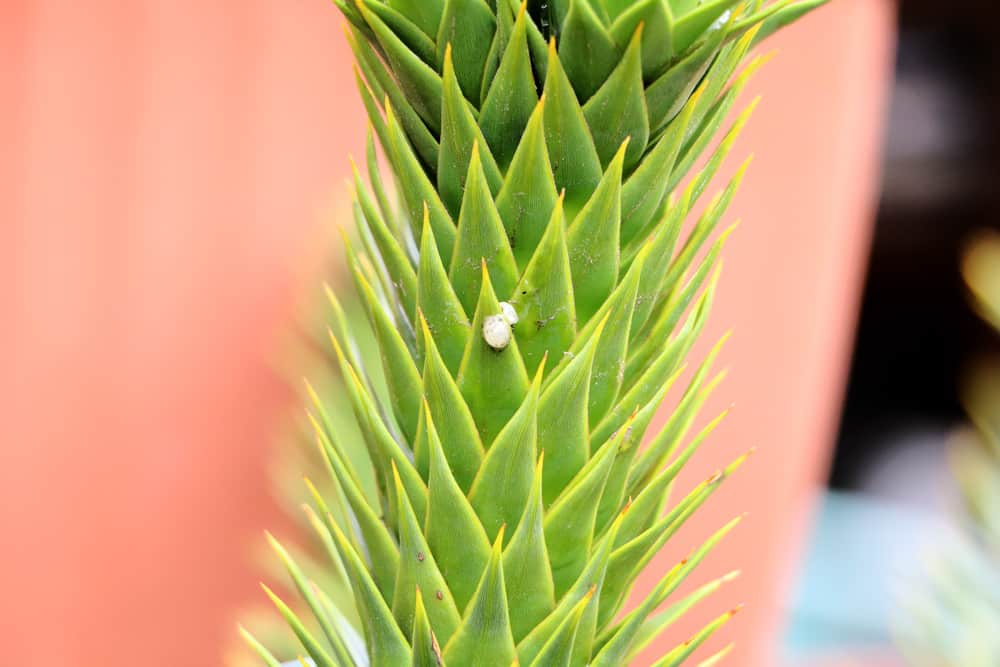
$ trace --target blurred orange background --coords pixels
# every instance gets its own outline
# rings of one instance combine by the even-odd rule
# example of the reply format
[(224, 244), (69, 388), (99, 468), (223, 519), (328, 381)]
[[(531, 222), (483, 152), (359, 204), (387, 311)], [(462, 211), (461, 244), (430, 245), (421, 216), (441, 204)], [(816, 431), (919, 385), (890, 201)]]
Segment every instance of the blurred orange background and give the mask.
[[(221, 648), (233, 635), (235, 607), (258, 594), (248, 556), (263, 527), (282, 521), (269, 494), (266, 464), (292, 394), (273, 370), (279, 342), (291, 325), (294, 298), (316, 285), (322, 244), (333, 240), (328, 212), (343, 192), (348, 153), (361, 153), (364, 122), (336, 9), (321, 0), (112, 1), (6, 0), (0, 10), (0, 504), (3, 553), (0, 568), (3, 665), (219, 665)], [(705, 529), (745, 509), (752, 519), (707, 566), (706, 576), (739, 564), (746, 574), (729, 595), (751, 605), (732, 632), (746, 651), (737, 664), (771, 667), (781, 609), (813, 491), (824, 472), (842, 386), (875, 193), (878, 135), (892, 48), (892, 4), (875, 0), (839, 0), (770, 43), (780, 53), (750, 87), (765, 98), (736, 152), (758, 155), (732, 211), (745, 221), (728, 248), (725, 277), (709, 337), (733, 326), (736, 335), (723, 354), (732, 371), (715, 408), (735, 401), (737, 409), (708, 455), (697, 461), (698, 475), (754, 444), (761, 453), (705, 515)]]

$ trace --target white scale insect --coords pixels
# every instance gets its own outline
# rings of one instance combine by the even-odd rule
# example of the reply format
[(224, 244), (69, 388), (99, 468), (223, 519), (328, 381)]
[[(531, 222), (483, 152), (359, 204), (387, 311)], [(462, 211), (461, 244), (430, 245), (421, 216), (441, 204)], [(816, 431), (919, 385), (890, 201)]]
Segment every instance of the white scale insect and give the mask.
[(489, 316), (484, 319), (482, 332), (485, 342), (493, 349), (499, 351), (505, 349), (510, 343), (512, 336), (512, 326), (516, 324), (519, 319), (515, 309), (509, 302), (500, 302), (501, 313)]

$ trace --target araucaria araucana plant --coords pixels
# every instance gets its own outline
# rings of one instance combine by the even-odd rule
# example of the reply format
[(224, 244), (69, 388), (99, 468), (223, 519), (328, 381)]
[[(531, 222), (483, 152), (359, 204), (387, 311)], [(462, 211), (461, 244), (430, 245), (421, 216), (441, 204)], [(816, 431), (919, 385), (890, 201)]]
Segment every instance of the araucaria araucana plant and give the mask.
[[(686, 223), (749, 116), (743, 112), (714, 145), (736, 98), (762, 60), (741, 66), (757, 42), (824, 0), (534, 0), (335, 0), (347, 20), (361, 95), (396, 187), (383, 183), (370, 132), (366, 184), (355, 170), (358, 243), (346, 242), (350, 273), (379, 347), (381, 368), (363, 364), (352, 337), (359, 334), (332, 295), (332, 344), (368, 454), (360, 465), (315, 402), (315, 435), (338, 492), (314, 495), (313, 522), (333, 568), (352, 588), (355, 609), (341, 609), (273, 542), (313, 618), (301, 618), (268, 591), (316, 666), (617, 667), (626, 664), (684, 612), (734, 575), (717, 579), (659, 611), (686, 577), (737, 522), (730, 522), (667, 573), (629, 613), (620, 613), (638, 577), (656, 553), (743, 460), (708, 477), (679, 500), (669, 500), (676, 476), (722, 416), (687, 438), (701, 406), (722, 376), (711, 371), (718, 346), (699, 364), (662, 429), (647, 432), (709, 314), (725, 233), (713, 235), (743, 175), (743, 168), (688, 227)], [(730, 610), (656, 662), (661, 667), (683, 664), (731, 615)], [(246, 636), (268, 666), (279, 665), (275, 656)], [(694, 165), (711, 144), (715, 149), (697, 171)], [(727, 648), (702, 664), (720, 661)]]

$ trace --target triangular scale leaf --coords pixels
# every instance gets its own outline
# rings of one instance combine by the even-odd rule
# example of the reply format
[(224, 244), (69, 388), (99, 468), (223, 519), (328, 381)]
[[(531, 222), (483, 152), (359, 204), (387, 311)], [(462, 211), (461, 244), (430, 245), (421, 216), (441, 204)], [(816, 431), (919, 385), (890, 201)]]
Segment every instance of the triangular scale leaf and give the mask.
[(558, 196), (545, 140), (544, 121), (545, 99), (543, 95), (528, 122), (496, 200), (496, 205), (509, 239), (518, 267), (524, 267), (535, 252), (549, 221)]
[[(420, 249), (420, 262), (418, 270), (417, 304), (429, 328), (447, 368), (454, 375), (458, 370), (461, 359), (470, 337), (471, 324), (450, 282), (437, 248), (425, 208), (424, 221)], [(424, 336), (417, 336), (418, 349), (423, 355)]]
[(637, 163), (644, 153), (649, 137), (649, 123), (642, 78), (641, 49), (642, 24), (640, 24), (621, 60), (613, 72), (590, 99), (584, 105), (583, 110), (592, 134), (596, 148), (603, 164), (608, 165), (624, 142), (629, 141), (624, 161), (626, 171)]
[(561, 62), (578, 98), (582, 103), (586, 103), (605, 81), (622, 59), (618, 48), (588, 0), (570, 0), (568, 13), (561, 29), (558, 49)]
[(626, 10), (616, 17), (610, 29), (611, 38), (618, 44), (624, 46), (634, 34), (640, 24), (644, 25), (642, 50), (643, 80), (648, 81), (655, 79), (666, 67), (670, 61), (672, 53), (670, 41), (673, 19), (668, 1), (663, 0), (632, 0)]
[(343, 560), (349, 571), (351, 584), (359, 610), (372, 665), (405, 665), (411, 661), (411, 650), (403, 634), (397, 625), (388, 606), (382, 597), (364, 565), (340, 528), (333, 524), (333, 537)]
[(475, 313), (471, 336), (462, 361), (457, 382), (475, 420), (484, 446), (488, 450), (499, 432), (520, 406), (528, 390), (529, 382), (516, 342), (516, 336), (512, 336), (507, 346), (501, 349), (494, 349), (485, 339), (483, 329), (486, 318), (503, 314), (491, 282), (491, 276), (484, 261), (481, 266), (482, 284), (479, 301)]
[[(484, 451), (474, 419), (456, 383), (445, 366), (425, 320), (420, 320), (425, 352), (425, 361), (423, 377), (423, 392), (426, 410), (421, 414), (420, 429), (415, 454), (417, 468), (426, 476), (429, 469), (430, 452), (427, 436), (429, 431), (433, 431), (432, 437), (439, 436), (444, 454), (457, 482), (463, 491), (469, 488), (483, 460)], [(433, 425), (428, 421), (428, 417), (433, 418)]]
[(557, 375), (550, 375), (540, 400), (538, 444), (539, 450), (547, 452), (549, 463), (545, 468), (544, 495), (545, 504), (549, 505), (584, 466), (590, 455), (588, 443), (589, 424), (588, 411), (591, 371), (596, 351), (606, 320), (603, 320), (582, 349), (570, 359)]
[(573, 286), (561, 196), (554, 207), (545, 233), (514, 291), (511, 302), (517, 313), (519, 320), (517, 331), (520, 349), (528, 372), (534, 372), (546, 356), (559, 360), (572, 345), (576, 332), (576, 318)]
[(443, 14), (437, 37), (439, 67), (443, 66), (446, 48), (450, 45), (453, 49), (456, 77), (464, 96), (471, 102), (478, 105), (480, 101), (479, 95), (482, 85), (485, 66), (496, 29), (496, 20), (489, 5), (483, 0), (445, 0)]
[(264, 591), (278, 610), (279, 614), (283, 617), (309, 655), (318, 667), (339, 667), (333, 659), (325, 650), (322, 645), (308, 630), (302, 622), (295, 614), (270, 588), (261, 584)]
[(698, 101), (693, 97), (678, 117), (674, 119), (668, 127), (666, 133), (658, 139), (644, 160), (625, 182), (622, 188), (621, 198), (622, 216), (621, 242), (624, 247), (643, 230), (654, 216), (669, 189), (667, 185), (668, 176), (674, 171), (674, 165), (683, 144), (685, 130)]
[(567, 240), (577, 320), (582, 325), (586, 324), (607, 300), (617, 283), (620, 261), (620, 242), (622, 171), (626, 145), (623, 144), (609, 166), (596, 190), (570, 226), (567, 235)]
[(542, 505), (543, 453), (534, 469), (530, 492), (514, 533), (504, 552), (504, 567), (507, 596), (510, 606), (518, 611), (511, 620), (513, 637), (518, 642), (533, 628), (552, 611), (555, 605), (554, 586), (543, 526), (544, 510)]
[[(437, 33), (443, 10), (443, 0), (386, 0), (388, 4), (423, 30), (428, 37), (434, 37)], [(372, 5), (369, 0), (361, 0)]]
[(451, 257), (456, 235), (455, 226), (445, 207), (428, 177), (419, 163), (397, 122), (391, 105), (386, 106), (386, 129), (389, 139), (388, 146), (383, 145), (389, 154), (398, 188), (406, 205), (411, 223), (416, 226), (423, 219), (425, 207), (438, 247), (438, 252), (443, 257)]
[[(518, 657), (521, 664), (531, 664), (548, 640), (581, 599), (590, 594), (600, 595), (602, 588), (606, 581), (606, 573), (621, 516), (620, 514), (608, 532), (598, 543), (591, 555), (587, 565), (574, 584), (558, 602), (555, 609), (543, 620), (536, 625), (532, 630), (517, 646)], [(585, 664), (589, 659), (596, 628), (598, 607), (591, 604), (587, 606), (579, 624), (575, 642), (573, 664)]]
[(409, 102), (434, 133), (438, 133), (440, 129), (442, 88), (441, 78), (434, 69), (416, 55), (385, 23), (380, 17), (368, 7), (369, 0), (360, 0), (357, 4), (362, 15), (376, 37), (394, 74), (400, 88)]
[(407, 438), (411, 441), (416, 437), (421, 387), (421, 379), (409, 350), (399, 333), (399, 328), (381, 305), (348, 249), (350, 267), (361, 296), (365, 303), (368, 315), (377, 337), (387, 383), (397, 418)]
[(425, 407), (425, 419), (428, 426), (430, 457), (430, 469), (427, 512), (424, 528), (429, 543), (459, 609), (464, 609), (476, 589), (480, 574), (486, 566), (490, 551), (490, 542), (472, 506), (454, 477), (436, 432), (434, 421), (426, 412), (430, 409)]
[(515, 21), (511, 35), (480, 111), (479, 123), (498, 164), (504, 169), (509, 165), (525, 128), (538, 99), (527, 41), (526, 28), (527, 16), (523, 5)]
[(421, 589), (417, 587), (415, 597), (415, 606), (413, 630), (411, 635), (413, 648), (411, 667), (444, 667), (443, 658), (437, 639), (429, 623)]
[(509, 608), (506, 596), (502, 559), (502, 548), (503, 536), (501, 531), (494, 544), (487, 567), (483, 574), (476, 592), (468, 606), (459, 629), (445, 647), (444, 655), (447, 662), (454, 665), (475, 665), (479, 667), (509, 667), (517, 656), (509, 621)]
[(530, 388), (521, 405), (499, 433), (487, 453), (469, 493), (469, 499), (490, 539), (495, 538), (503, 525), (514, 525), (523, 512), (532, 488), (536, 460), (538, 404), (543, 368), (539, 368)]
[[(436, 48), (432, 37), (433, 33), (429, 34), (415, 23), (410, 13), (399, 10), (392, 5), (399, 4), (396, 0), (391, 0), (387, 3), (380, 0), (363, 0), (367, 9), (376, 14), (410, 51), (428, 65), (435, 65)], [(404, 0), (404, 4), (411, 4), (409, 0)], [(427, 4), (440, 4), (432, 2)]]
[(723, 32), (721, 23), (725, 22), (729, 11), (745, 0), (708, 0), (701, 3), (691, 11), (677, 18), (673, 26), (672, 37), (672, 49), (675, 54), (684, 52), (710, 29), (714, 32)]
[(608, 443), (595, 454), (564, 491), (553, 503), (546, 514), (544, 525), (546, 542), (549, 555), (556, 595), (558, 599), (573, 583), (586, 565), (592, 542), (598, 504), (593, 501), (603, 493), (607, 479), (621, 443), (620, 440)]
[(485, 262), (497, 292), (506, 298), (516, 286), (518, 272), (510, 247), (482, 168), (478, 144), (473, 144), (467, 179), (459, 219), (456, 243), (450, 266), (449, 278), (461, 303), (467, 312), (473, 311), (480, 291), (482, 275), (481, 264)]
[(565, 191), (565, 205), (568, 218), (572, 218), (590, 197), (602, 177), (601, 163), (581, 107), (556, 52), (555, 39), (549, 44), (547, 74), (543, 93), (546, 100), (544, 111), (545, 137), (556, 187)]
[(593, 601), (593, 589), (581, 599), (562, 622), (531, 664), (531, 667), (570, 667), (576, 635), (585, 610)]
[(409, 501), (398, 474), (394, 467), (394, 490), (399, 506), (397, 531), (399, 536), (400, 557), (393, 597), (392, 613), (400, 629), (409, 629), (413, 628), (417, 589), (435, 591), (436, 601), (426, 610), (432, 630), (445, 643), (460, 623), (460, 614), (450, 591), (427, 543), (420, 524)]
[(446, 47), (443, 68), (443, 114), (441, 122), (441, 144), (437, 166), (438, 191), (453, 217), (458, 216), (463, 200), (472, 152), (478, 148), (481, 165), (491, 193), (499, 191), (502, 181), (501, 173), (478, 126), (471, 107), (463, 95), (456, 77), (451, 48)]
[(378, 133), (383, 146), (388, 145), (382, 109), (377, 105), (386, 98), (396, 111), (401, 125), (419, 157), (420, 163), (430, 169), (436, 168), (436, 158), (439, 148), (438, 142), (405, 96), (399, 89), (386, 67), (367, 41), (352, 31), (348, 33), (348, 40), (355, 55), (357, 66), (364, 75), (370, 90), (359, 80), (359, 84), (369, 119)]

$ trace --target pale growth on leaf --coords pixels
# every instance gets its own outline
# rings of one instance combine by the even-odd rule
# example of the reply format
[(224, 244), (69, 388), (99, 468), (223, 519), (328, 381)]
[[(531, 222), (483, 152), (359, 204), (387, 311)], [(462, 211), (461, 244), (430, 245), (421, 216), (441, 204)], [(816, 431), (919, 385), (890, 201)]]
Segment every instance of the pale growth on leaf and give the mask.
[(505, 301), (500, 303), (501, 313), (508, 324), (512, 326), (517, 324), (519, 320), (519, 317), (513, 305)]
[(504, 349), (509, 345), (512, 335), (511, 325), (503, 314), (497, 314), (486, 317), (483, 322), (483, 337), (487, 344), (493, 349), (499, 351)]

